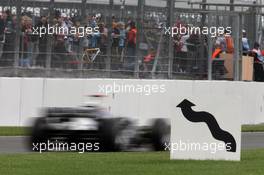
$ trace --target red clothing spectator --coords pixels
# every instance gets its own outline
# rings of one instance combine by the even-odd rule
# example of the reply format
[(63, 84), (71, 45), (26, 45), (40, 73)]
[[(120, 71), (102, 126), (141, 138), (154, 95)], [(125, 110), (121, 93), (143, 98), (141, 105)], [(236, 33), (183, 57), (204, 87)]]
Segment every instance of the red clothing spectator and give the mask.
[(128, 33), (128, 45), (132, 47), (135, 47), (136, 45), (136, 41), (137, 29), (135, 28), (131, 28)]

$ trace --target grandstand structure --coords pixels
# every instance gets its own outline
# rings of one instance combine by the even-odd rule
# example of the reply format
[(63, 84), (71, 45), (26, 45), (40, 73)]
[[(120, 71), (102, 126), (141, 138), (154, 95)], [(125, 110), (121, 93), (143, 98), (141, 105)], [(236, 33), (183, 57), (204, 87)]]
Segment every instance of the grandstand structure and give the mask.
[[(38, 42), (32, 43), (32, 47), (31, 54), (33, 65), (26, 67), (20, 65), (21, 61), (21, 43), (23, 40), (21, 29), (18, 25), (13, 34), (14, 49), (6, 52), (13, 52), (12, 58), (13, 64), (1, 68), (0, 73), (1, 76), (26, 76), (71, 77), (83, 78), (96, 77), (131, 78), (158, 78), (181, 79), (216, 79), (214, 78), (227, 79), (216, 75), (211, 58), (214, 39), (201, 37), (199, 39), (199, 44), (193, 46), (193, 50), (188, 52), (187, 58), (183, 58), (175, 54), (175, 38), (164, 35), (164, 27), (174, 26), (177, 21), (196, 26), (232, 26), (235, 49), (234, 56), (234, 65), (233, 80), (241, 80), (241, 62), (242, 54), (241, 45), (242, 29), (246, 30), (252, 47), (253, 41), (258, 41), (262, 43), (263, 23), (263, 8), (262, 1), (248, 0), (221, 0), (216, 2), (212, 0), (0, 0), (0, 12), (9, 9), (16, 18), (16, 22), (20, 23), (22, 15), (26, 13), (30, 14), (33, 20), (33, 24), (36, 24), (40, 16), (47, 15), (51, 22), (55, 15), (55, 10), (65, 14), (69, 17), (78, 17), (84, 25), (86, 21), (87, 17), (99, 14), (108, 28), (109, 36), (111, 35), (109, 26), (111, 26), (113, 21), (113, 16), (115, 16), (115, 20), (125, 22), (132, 20), (136, 22), (137, 28), (137, 44), (135, 58), (134, 69), (130, 70), (123, 69), (111, 70), (111, 60), (113, 57), (111, 53), (111, 39), (108, 39), (107, 50), (105, 54), (101, 55), (105, 60), (103, 69), (98, 69), (91, 66), (70, 66), (64, 60), (60, 60), (63, 66), (56, 67), (52, 67), (54, 52), (53, 36), (49, 36), (45, 64), (45, 68), (34, 66), (34, 59), (39, 55), (38, 46)], [(156, 54), (154, 62), (149, 66), (148, 70), (142, 70), (142, 58), (147, 55), (150, 48), (156, 50)], [(72, 55), (68, 53), (57, 53), (63, 55), (63, 57), (71, 59)], [(185, 64), (184, 71), (178, 68), (181, 63)], [(1, 59), (10, 59), (3, 56)]]

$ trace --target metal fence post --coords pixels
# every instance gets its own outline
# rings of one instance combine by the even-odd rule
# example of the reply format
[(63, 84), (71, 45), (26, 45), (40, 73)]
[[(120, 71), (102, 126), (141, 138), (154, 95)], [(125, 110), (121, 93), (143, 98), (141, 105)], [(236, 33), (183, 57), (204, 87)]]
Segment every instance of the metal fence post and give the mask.
[[(80, 39), (78, 44), (77, 55), (76, 53), (77, 59), (79, 62), (80, 60), (80, 65), (79, 63), (77, 69), (80, 71), (79, 76), (79, 78), (83, 78), (84, 76), (84, 72), (82, 71), (84, 71), (82, 56), (83, 50), (81, 42), (82, 40)], [(87, 0), (82, 0), (81, 11), (81, 15), (82, 19), (81, 20), (81, 24), (82, 24), (86, 25), (87, 23), (86, 18), (87, 16), (86, 11), (87, 5), (86, 7), (87, 3)]]
[(83, 21), (86, 20), (86, 6), (87, 0), (82, 0), (81, 13), (81, 15), (83, 19)]
[(107, 26), (108, 26), (108, 30), (107, 47), (107, 55), (105, 56), (106, 60), (106, 67), (107, 77), (111, 77), (111, 71), (112, 55), (111, 51), (112, 45), (112, 38), (111, 40), (112, 26), (113, 20), (112, 20), (114, 4), (114, 0), (109, 0), (109, 7), (110, 7), (108, 19)]
[[(47, 51), (46, 58), (46, 76), (48, 77), (50, 76), (51, 62), (52, 51), (53, 41), (53, 36), (51, 35), (47, 35), (48, 38), (47, 43), (47, 48), (46, 53)], [(49, 25), (53, 25), (54, 11), (54, 0), (50, 0), (49, 13)]]
[[(170, 79), (172, 78), (173, 66), (174, 59), (173, 48), (173, 40), (172, 36), (169, 36), (169, 52), (168, 69), (168, 78)], [(174, 12), (175, 0), (167, 0), (168, 15), (169, 15), (167, 23), (167, 27), (169, 27), (173, 26), (174, 18)]]
[(23, 0), (18, 0), (16, 3), (16, 23), (17, 23), (16, 27), (15, 42), (15, 46), (14, 50), (15, 54), (14, 61), (15, 73), (14, 71), (15, 76), (18, 76), (18, 71), (19, 61), (20, 57), (19, 59), (20, 52), (19, 54), (20, 48), (20, 44), (21, 28), (21, 11)]
[[(242, 14), (239, 14), (239, 28), (240, 32), (239, 37), (240, 38), (239, 41), (239, 47), (240, 49), (239, 54), (239, 58), (243, 59), (243, 46), (242, 42), (243, 32), (242, 34), (243, 26), (243, 18)], [(239, 69), (240, 67), (239, 74), (239, 80), (242, 80), (242, 61), (240, 65), (239, 63)]]
[(235, 23), (234, 27), (235, 25), (234, 40), (234, 49), (235, 47), (234, 53), (234, 57), (233, 61), (234, 65), (234, 80), (237, 81), (238, 81), (240, 76), (239, 75), (240, 53), (240, 32), (241, 34), (239, 15), (236, 15), (235, 18)]
[[(209, 31), (208, 40), (208, 72), (207, 70), (208, 74), (208, 80), (212, 80), (212, 60), (211, 55), (212, 57), (212, 44), (213, 46), (211, 35)], [(208, 27), (211, 27), (212, 25), (212, 14), (208, 13)]]
[[(235, 9), (233, 5), (234, 5), (234, 0), (229, 0), (229, 4), (230, 4), (229, 8), (230, 12), (234, 12)], [(234, 16), (229, 16), (228, 21), (228, 25), (232, 27), (233, 29), (234, 22), (233, 24), (234, 20), (234, 18), (233, 20)]]
[[(206, 66), (205, 61), (207, 60), (205, 52), (206, 48), (207, 50), (206, 43), (206, 37), (205, 35), (201, 35), (200, 40), (201, 46), (199, 50), (200, 60), (198, 64), (199, 66), (200, 72), (201, 74), (205, 74), (206, 72)], [(203, 27), (206, 26), (206, 13), (201, 13), (201, 26), (199, 27)], [(206, 5), (202, 5), (202, 10), (205, 11), (206, 11)], [(207, 3), (207, 0), (204, 0), (201, 2), (206, 3)]]
[(144, 41), (143, 40), (143, 29), (144, 15), (144, 10), (145, 0), (138, 0), (137, 18), (137, 31), (136, 42), (137, 40), (136, 47), (136, 52), (135, 65), (135, 69), (134, 74), (135, 78), (139, 78), (139, 62), (141, 57), (140, 48), (140, 42)]

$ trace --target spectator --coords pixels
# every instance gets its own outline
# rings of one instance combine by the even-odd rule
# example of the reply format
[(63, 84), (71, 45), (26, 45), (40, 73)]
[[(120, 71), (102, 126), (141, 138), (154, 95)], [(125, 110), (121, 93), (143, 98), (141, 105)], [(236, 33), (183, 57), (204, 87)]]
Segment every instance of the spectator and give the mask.
[[(72, 36), (72, 40), (73, 44), (72, 46), (72, 50), (74, 54), (76, 59), (79, 60), (80, 60), (80, 56), (82, 51), (81, 52), (80, 45), (81, 41), (80, 34), (78, 33), (75, 34), (77, 35)], [(76, 28), (76, 29), (80, 27), (81, 25), (80, 21), (75, 21), (74, 27)]]
[(33, 51), (30, 49), (32, 49), (30, 44), (31, 40), (32, 26), (32, 20), (31, 18), (27, 16), (23, 16), (21, 20), (21, 28), (22, 34), (20, 40), (20, 59), (21, 57), (20, 64), (22, 66), (28, 67), (30, 66), (31, 58), (32, 60), (30, 52)]
[(252, 52), (256, 54), (255, 61), (255, 62), (262, 63), (264, 62), (264, 58), (261, 53), (260, 46), (258, 42), (256, 42), (254, 43), (254, 47), (252, 51)]
[(15, 40), (15, 34), (14, 36), (16, 26), (16, 22), (15, 19), (17, 19), (13, 16), (12, 15), (10, 10), (6, 10), (8, 11), (5, 11), (2, 18), (3, 18), (3, 22), (5, 26), (4, 25), (5, 41), (3, 48), (3, 53), (1, 58), (1, 62), (0, 64), (3, 66), (12, 66), (14, 63), (14, 58)]
[(181, 47), (180, 52), (181, 59), (179, 64), (180, 68), (180, 72), (186, 72), (187, 62), (186, 58), (187, 58), (188, 49), (187, 45), (188, 46), (187, 40), (188, 42), (190, 35), (189, 36), (188, 32), (186, 32), (185, 35), (181, 36), (180, 43)]
[(254, 47), (252, 51), (249, 55), (254, 57), (254, 77), (255, 81), (259, 81), (263, 82), (264, 80), (264, 72), (263, 68), (264, 58), (262, 54), (261, 55), (260, 47), (259, 43), (255, 42)]
[(148, 54), (148, 55), (145, 56), (143, 62), (144, 73), (148, 72), (152, 70), (156, 54), (156, 52), (153, 48), (149, 49)]
[(65, 56), (67, 52), (66, 47), (67, 34), (67, 28), (68, 28), (64, 20), (64, 16), (62, 16), (58, 18), (57, 24), (55, 24), (55, 27), (59, 29), (59, 33), (55, 34), (54, 52), (55, 54), (52, 58), (52, 67), (63, 67), (63, 64), (65, 60)]
[(115, 16), (112, 16), (112, 29), (116, 27), (117, 25), (116, 19)]
[[(93, 48), (97, 48), (98, 46), (98, 39), (100, 36), (100, 32), (98, 33), (93, 33), (90, 38), (91, 42), (90, 40), (90, 47)], [(93, 28), (97, 27), (97, 22), (95, 16), (93, 16), (90, 22), (90, 26)]]
[(98, 39), (98, 46), (100, 49), (101, 53), (99, 57), (95, 60), (96, 67), (100, 69), (104, 69), (105, 67), (105, 60), (107, 52), (107, 48), (108, 34), (108, 29), (106, 28), (104, 23), (100, 23), (99, 25), (99, 29), (100, 35)]
[(63, 20), (63, 24), (62, 26), (64, 30), (65, 38), (64, 36), (65, 42), (65, 47), (67, 52), (69, 53), (73, 52), (72, 51), (73, 38), (70, 36), (69, 36), (67, 31), (69, 31), (69, 30), (73, 25), (73, 23), (68, 16), (64, 13), (63, 14), (62, 12), (61, 17)]
[(6, 25), (7, 16), (5, 12), (0, 16), (0, 59), (2, 56), (3, 50), (3, 46), (5, 42), (5, 32), (7, 24)]
[(245, 30), (243, 30), (242, 33), (242, 40), (243, 54), (247, 54), (250, 49), (249, 45), (249, 41), (247, 37), (247, 34)]
[(119, 47), (120, 33), (119, 29), (117, 25), (117, 23), (112, 24), (113, 28), (112, 29), (112, 35), (111, 33), (112, 41), (111, 54), (112, 52), (111, 68), (113, 70), (117, 70), (120, 66), (120, 60), (118, 54), (119, 56)]
[(192, 33), (187, 41), (188, 42), (187, 46), (188, 52), (187, 56), (188, 60), (186, 61), (186, 65), (184, 71), (187, 72), (191, 72), (195, 70), (197, 71), (199, 69), (198, 64), (198, 58), (200, 57), (199, 52), (200, 54), (199, 50), (201, 46), (201, 42), (200, 35), (195, 33)]
[(126, 61), (125, 65), (126, 63), (125, 68), (129, 70), (134, 70), (136, 51), (136, 39), (137, 31), (136, 27), (135, 22), (131, 21), (130, 24), (129, 30), (127, 36), (127, 63)]
[(174, 54), (175, 58), (174, 56), (173, 67), (173, 71), (178, 72), (182, 72), (182, 71), (180, 67), (182, 58), (183, 58), (181, 54), (183, 53), (181, 51), (182, 45), (181, 41), (180, 43), (181, 37), (181, 36), (182, 35), (178, 34), (173, 37), (174, 49)]
[(219, 34), (218, 35), (218, 36), (216, 40), (215, 47), (221, 49), (221, 53), (226, 53), (227, 49), (227, 44), (225, 36), (221, 33)]
[(228, 33), (226, 32), (228, 31), (225, 31), (225, 35), (224, 35), (226, 42), (226, 53), (233, 54), (234, 52), (234, 44), (232, 36)]
[(221, 53), (226, 53), (227, 47), (226, 40), (224, 35), (220, 33), (217, 37), (214, 44), (213, 49), (214, 50), (212, 55), (212, 59), (219, 58)]
[(126, 36), (125, 24), (123, 22), (119, 22), (118, 24), (118, 28), (120, 33), (119, 38), (119, 50), (120, 58), (120, 62), (123, 63), (124, 55), (124, 50), (125, 46)]
[(4, 39), (4, 33), (6, 29), (7, 25), (7, 14), (5, 12), (1, 15), (0, 20), (0, 41), (3, 41)]
[[(44, 31), (38, 31), (45, 34), (42, 36), (38, 38), (39, 42), (38, 46), (39, 52), (39, 54), (36, 59), (36, 66), (45, 67), (46, 60), (47, 54), (47, 41), (48, 37), (47, 32), (46, 34), (44, 30), (46, 29), (41, 29)], [(48, 27), (48, 23), (47, 18), (46, 16), (42, 16), (41, 18), (40, 16), (40, 20), (35, 27), (35, 28), (39, 28), (43, 27), (47, 29)]]

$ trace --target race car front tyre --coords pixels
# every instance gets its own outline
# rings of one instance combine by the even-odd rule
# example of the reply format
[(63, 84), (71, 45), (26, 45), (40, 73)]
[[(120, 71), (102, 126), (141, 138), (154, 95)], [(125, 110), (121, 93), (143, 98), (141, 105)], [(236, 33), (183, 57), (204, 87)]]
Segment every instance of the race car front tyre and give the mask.
[(47, 142), (48, 138), (46, 135), (45, 128), (44, 130), (45, 119), (43, 118), (38, 118), (34, 123), (34, 125), (32, 126), (30, 139), (29, 144), (29, 149), (33, 151), (37, 151), (33, 149), (33, 146), (38, 144), (45, 143)]
[(165, 144), (170, 142), (170, 125), (166, 119), (156, 119), (153, 121), (152, 128), (152, 144), (155, 151), (164, 151), (165, 147)]
[(104, 151), (126, 151), (130, 148), (131, 144), (131, 138), (133, 137), (134, 129), (132, 122), (126, 119), (119, 118), (113, 119), (114, 118), (110, 119), (105, 119), (101, 121), (100, 126), (99, 133), (100, 131), (100, 140), (101, 150)]

